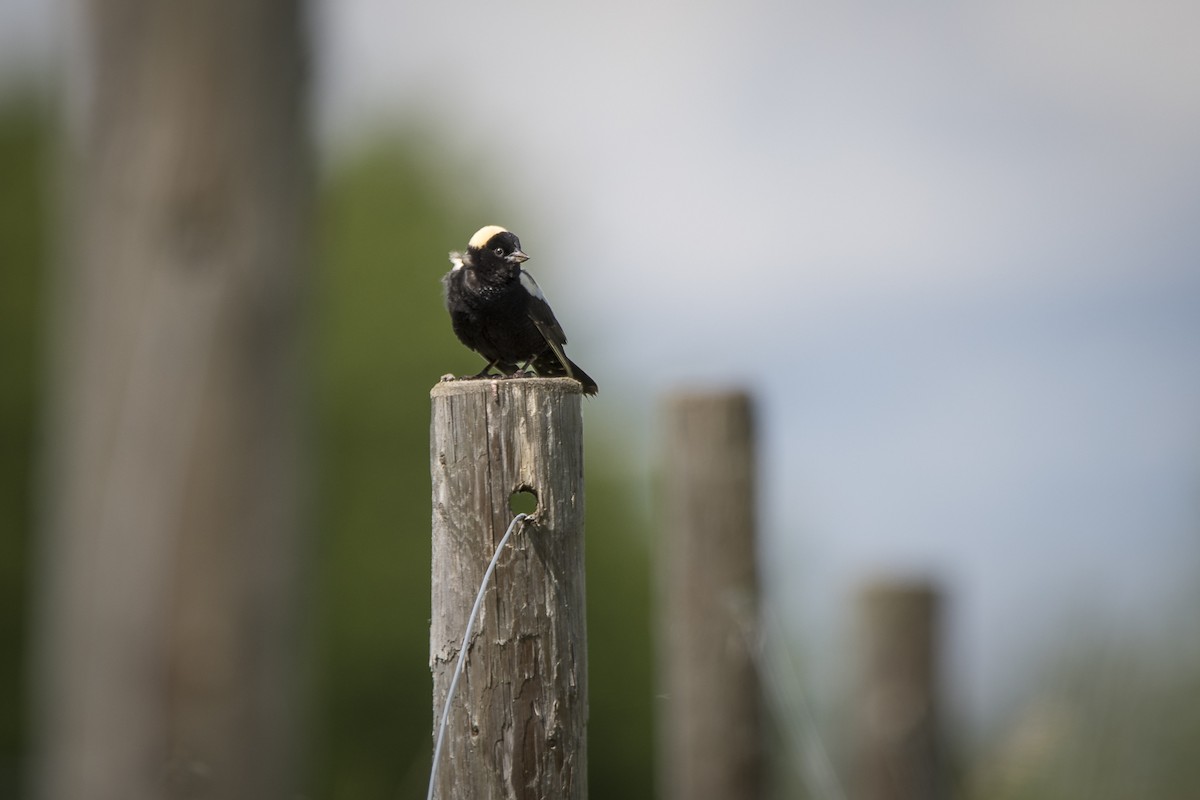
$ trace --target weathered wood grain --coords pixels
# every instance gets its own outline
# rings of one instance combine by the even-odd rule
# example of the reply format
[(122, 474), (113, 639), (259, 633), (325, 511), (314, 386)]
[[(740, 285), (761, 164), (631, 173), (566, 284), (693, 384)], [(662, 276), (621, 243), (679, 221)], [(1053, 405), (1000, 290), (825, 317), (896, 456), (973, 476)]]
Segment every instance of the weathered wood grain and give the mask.
[(529, 522), (514, 534), (500, 560), (469, 643), (466, 668), (455, 697), (438, 777), (437, 797), (464, 800), (488, 798), (587, 798), (587, 659), (584, 593), (584, 511), (581, 394), (578, 383), (569, 379), (525, 378), (442, 382), (432, 389), (431, 462), (433, 496), (431, 661), (435, 726), (443, 706), (468, 615), (488, 561), (514, 515), (508, 503), (513, 492), (525, 490), (537, 496), (537, 509)]

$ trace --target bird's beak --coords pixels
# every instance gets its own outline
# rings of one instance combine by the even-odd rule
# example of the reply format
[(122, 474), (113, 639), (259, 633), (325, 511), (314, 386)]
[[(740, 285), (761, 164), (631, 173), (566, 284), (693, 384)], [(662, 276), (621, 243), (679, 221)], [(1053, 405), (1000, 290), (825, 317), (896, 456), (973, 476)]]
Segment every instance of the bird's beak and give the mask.
[(519, 249), (509, 255), (507, 259), (518, 263), (522, 263), (528, 260), (529, 256)]

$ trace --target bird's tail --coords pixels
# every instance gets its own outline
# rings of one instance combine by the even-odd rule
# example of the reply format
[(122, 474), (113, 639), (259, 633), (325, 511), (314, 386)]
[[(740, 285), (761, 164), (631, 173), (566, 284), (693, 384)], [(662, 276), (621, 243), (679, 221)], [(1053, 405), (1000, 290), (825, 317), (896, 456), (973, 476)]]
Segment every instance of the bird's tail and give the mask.
[(598, 387), (595, 381), (581, 368), (563, 354), (562, 362), (552, 348), (546, 351), (533, 360), (532, 365), (535, 372), (539, 375), (547, 377), (570, 377), (582, 383), (582, 390), (585, 395), (595, 395), (598, 391)]
[(593, 396), (598, 393), (598, 386), (595, 381), (588, 374), (572, 361), (568, 358), (568, 363), (572, 377), (577, 380), (582, 384), (582, 390), (584, 394)]

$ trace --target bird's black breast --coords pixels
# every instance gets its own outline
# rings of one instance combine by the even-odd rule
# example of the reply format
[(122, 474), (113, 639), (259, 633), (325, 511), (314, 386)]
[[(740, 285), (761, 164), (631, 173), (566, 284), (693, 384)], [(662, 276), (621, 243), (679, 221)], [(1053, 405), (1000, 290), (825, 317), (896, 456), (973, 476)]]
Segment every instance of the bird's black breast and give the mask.
[(445, 278), (446, 302), (454, 332), (463, 343), (489, 360), (499, 360), (514, 364), (526, 361), (546, 350), (548, 346), (529, 316), (529, 304), (533, 298), (517, 279), (501, 283), (492, 283), (481, 280), (475, 270), (468, 268), (452, 270)]

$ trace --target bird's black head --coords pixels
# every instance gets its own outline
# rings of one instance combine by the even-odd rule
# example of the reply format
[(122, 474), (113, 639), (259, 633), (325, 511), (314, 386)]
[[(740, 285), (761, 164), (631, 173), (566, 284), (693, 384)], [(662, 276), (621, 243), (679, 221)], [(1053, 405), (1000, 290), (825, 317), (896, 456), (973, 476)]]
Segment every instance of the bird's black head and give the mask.
[(516, 235), (501, 227), (492, 225), (482, 228), (474, 234), (468, 245), (468, 254), (475, 268), (498, 268), (509, 270), (520, 267), (518, 266), (529, 258), (521, 249), (520, 241)]

